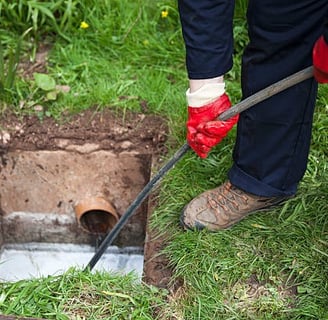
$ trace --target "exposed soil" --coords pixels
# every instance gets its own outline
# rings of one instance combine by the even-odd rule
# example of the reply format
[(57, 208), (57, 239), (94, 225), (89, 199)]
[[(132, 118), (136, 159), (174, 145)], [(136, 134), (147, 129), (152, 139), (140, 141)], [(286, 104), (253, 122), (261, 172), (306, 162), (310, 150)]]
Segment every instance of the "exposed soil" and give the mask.
[(33, 77), (33, 73), (35, 72), (42, 73), (46, 73), (47, 71), (47, 61), (48, 55), (52, 45), (45, 43), (40, 43), (37, 51), (35, 57), (34, 61), (29, 60), (31, 59), (26, 59), (22, 61), (18, 64), (18, 66), (17, 70), (20, 75), (21, 76), (27, 79), (31, 79)]
[(164, 144), (167, 134), (167, 128), (166, 121), (162, 118), (158, 116), (135, 113), (128, 113), (123, 116), (115, 114), (109, 110), (99, 112), (91, 110), (88, 110), (79, 114), (72, 116), (63, 123), (58, 123), (52, 118), (46, 118), (41, 122), (37, 116), (27, 116), (22, 119), (19, 119), (13, 115), (8, 115), (0, 120), (0, 150), (3, 152), (7, 150), (56, 150), (65, 149), (66, 146), (65, 141), (69, 141), (70, 145), (98, 145), (101, 150), (111, 150), (114, 152), (131, 151), (135, 151), (142, 154), (149, 153), (156, 155), (164, 154), (166, 150)]
[[(156, 230), (152, 230), (149, 226), (147, 226), (146, 235), (146, 240), (144, 248), (144, 281), (149, 284), (159, 287), (168, 289), (175, 290), (175, 285), (171, 283), (172, 271), (168, 266), (169, 262), (167, 257), (161, 253), (167, 244), (167, 240), (165, 236), (157, 234)], [(151, 195), (148, 204), (148, 220), (153, 212), (153, 208), (156, 207), (156, 199), (155, 195)]]

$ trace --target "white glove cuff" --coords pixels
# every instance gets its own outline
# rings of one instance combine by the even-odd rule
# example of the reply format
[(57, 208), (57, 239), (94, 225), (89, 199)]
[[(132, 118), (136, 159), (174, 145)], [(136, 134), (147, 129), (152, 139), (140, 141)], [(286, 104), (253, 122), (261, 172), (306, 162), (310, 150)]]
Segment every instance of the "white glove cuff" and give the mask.
[(211, 83), (203, 85), (203, 86), (194, 92), (190, 94), (190, 89), (187, 90), (186, 95), (188, 106), (193, 107), (200, 107), (205, 105), (214, 101), (224, 93), (225, 93), (225, 84), (224, 82), (222, 83)]

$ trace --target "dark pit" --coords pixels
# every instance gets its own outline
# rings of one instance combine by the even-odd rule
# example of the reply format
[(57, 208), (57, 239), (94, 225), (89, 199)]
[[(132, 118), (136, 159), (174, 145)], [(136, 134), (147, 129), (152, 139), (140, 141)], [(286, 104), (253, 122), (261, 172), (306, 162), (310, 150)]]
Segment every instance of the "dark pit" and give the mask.
[(114, 219), (111, 215), (109, 215), (107, 211), (99, 210), (90, 210), (85, 213), (81, 218), (80, 222), (82, 227), (86, 230), (92, 234), (101, 235), (107, 234), (113, 227), (117, 221), (118, 220)]

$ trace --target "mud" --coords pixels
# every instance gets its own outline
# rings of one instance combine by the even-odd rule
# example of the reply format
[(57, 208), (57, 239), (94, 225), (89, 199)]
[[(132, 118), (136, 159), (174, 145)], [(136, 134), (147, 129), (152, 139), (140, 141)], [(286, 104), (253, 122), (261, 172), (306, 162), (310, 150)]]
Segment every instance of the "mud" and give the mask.
[[(37, 116), (27, 116), (20, 119), (11, 114), (7, 114), (0, 119), (0, 151), (2, 156), (8, 150), (63, 150), (68, 148), (83, 152), (99, 150), (110, 150), (117, 153), (124, 151), (134, 151), (141, 154), (149, 154), (158, 155), (166, 153), (165, 143), (167, 136), (167, 127), (165, 119), (158, 116), (137, 113), (115, 114), (108, 109), (100, 112), (93, 110), (88, 110), (76, 115), (68, 116), (63, 122), (58, 122), (51, 118), (46, 117), (42, 122)], [(2, 157), (2, 164), (5, 164), (5, 158)]]

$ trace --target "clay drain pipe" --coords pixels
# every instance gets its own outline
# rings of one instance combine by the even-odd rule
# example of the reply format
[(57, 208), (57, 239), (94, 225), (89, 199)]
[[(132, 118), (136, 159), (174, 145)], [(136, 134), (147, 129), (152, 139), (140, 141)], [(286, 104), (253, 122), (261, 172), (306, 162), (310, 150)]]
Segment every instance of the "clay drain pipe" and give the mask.
[[(119, 220), (112, 230), (108, 233), (89, 262), (85, 269), (86, 270), (92, 270), (93, 268), (107, 248), (115, 239), (129, 218), (145, 199), (160, 180), (190, 149), (189, 145), (186, 142), (161, 169), (156, 173), (139, 194)], [(220, 120), (226, 120), (237, 114), (242, 112), (272, 96), (296, 84), (313, 77), (313, 67), (310, 66), (279, 81), (261, 90), (238, 103), (226, 111), (222, 113), (219, 117)]]
[(105, 234), (109, 232), (116, 224), (119, 218), (116, 211), (110, 202), (101, 197), (89, 197), (77, 203), (74, 208), (77, 220), (80, 226), (86, 231), (93, 234)]

